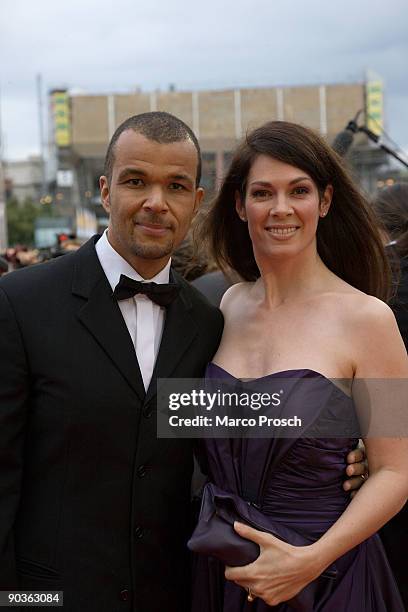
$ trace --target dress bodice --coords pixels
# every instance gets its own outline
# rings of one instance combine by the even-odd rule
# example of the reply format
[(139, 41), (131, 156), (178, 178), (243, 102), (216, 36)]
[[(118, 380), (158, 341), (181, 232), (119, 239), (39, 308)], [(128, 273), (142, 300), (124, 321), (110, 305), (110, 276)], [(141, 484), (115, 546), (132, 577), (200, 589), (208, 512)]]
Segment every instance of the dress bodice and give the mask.
[[(255, 380), (239, 381), (240, 385), (248, 384), (252, 390), (263, 392), (271, 386), (274, 380), (287, 380), (297, 385), (291, 396), (296, 404), (296, 412), (310, 427), (303, 427), (299, 437), (282, 437), (211, 439), (203, 440), (209, 478), (216, 485), (257, 503), (265, 514), (273, 514), (275, 520), (281, 520), (301, 524), (303, 530), (307, 521), (315, 537), (320, 537), (344, 510), (351, 496), (341, 487), (346, 476), (346, 459), (348, 452), (356, 446), (358, 438), (353, 436), (320, 438), (311, 433), (311, 425), (315, 425), (314, 418), (318, 412), (321, 419), (341, 420), (341, 433), (345, 431), (344, 424), (349, 422), (354, 425), (355, 417), (353, 399), (322, 374), (308, 369), (277, 372)], [(217, 365), (212, 363), (207, 366), (206, 378), (233, 381), (237, 379)]]

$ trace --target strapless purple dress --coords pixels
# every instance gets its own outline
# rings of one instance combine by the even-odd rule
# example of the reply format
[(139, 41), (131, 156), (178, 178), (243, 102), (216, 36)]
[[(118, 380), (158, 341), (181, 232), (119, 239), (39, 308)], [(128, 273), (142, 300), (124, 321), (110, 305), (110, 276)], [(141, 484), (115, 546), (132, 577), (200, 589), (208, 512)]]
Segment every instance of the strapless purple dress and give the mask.
[[(350, 495), (341, 487), (345, 478), (346, 456), (356, 445), (357, 438), (291, 438), (236, 439), (206, 439), (201, 442), (201, 450), (209, 480), (223, 490), (236, 494), (252, 502), (257, 490), (262, 490), (262, 498), (257, 500), (264, 514), (292, 529), (315, 540), (319, 539), (341, 515), (350, 501)], [(285, 603), (271, 607), (258, 598), (252, 603), (247, 602), (245, 590), (224, 579), (224, 566), (215, 559), (197, 555), (194, 564), (193, 599), (193, 612), (265, 612), (269, 610), (288, 612), (295, 610), (299, 612), (404, 612), (404, 607), (379, 537), (374, 535), (335, 561), (337, 577), (329, 579), (320, 578), (311, 602), (306, 605)], [(321, 390), (322, 404), (335, 406), (333, 414), (353, 410), (352, 400), (331, 381), (318, 373), (306, 369), (280, 372), (258, 379), (264, 389), (275, 378), (314, 379)], [(215, 364), (209, 364), (206, 375), (208, 379), (236, 380), (233, 376)], [(298, 415), (309, 409), (299, 405)]]

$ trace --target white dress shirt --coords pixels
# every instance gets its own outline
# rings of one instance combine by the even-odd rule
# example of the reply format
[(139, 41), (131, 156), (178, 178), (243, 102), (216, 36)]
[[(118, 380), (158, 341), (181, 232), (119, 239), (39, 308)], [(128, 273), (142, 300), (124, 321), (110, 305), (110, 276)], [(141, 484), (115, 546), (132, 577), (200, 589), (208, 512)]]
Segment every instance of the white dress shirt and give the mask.
[[(117, 301), (135, 348), (136, 354), (146, 392), (149, 386), (160, 345), (164, 325), (165, 309), (156, 304), (143, 294), (136, 294), (133, 298)], [(111, 245), (108, 240), (107, 229), (96, 243), (96, 253), (113, 292), (122, 274), (139, 281), (146, 281), (135, 270)], [(169, 276), (171, 260), (158, 274), (148, 281), (160, 284), (169, 282)]]

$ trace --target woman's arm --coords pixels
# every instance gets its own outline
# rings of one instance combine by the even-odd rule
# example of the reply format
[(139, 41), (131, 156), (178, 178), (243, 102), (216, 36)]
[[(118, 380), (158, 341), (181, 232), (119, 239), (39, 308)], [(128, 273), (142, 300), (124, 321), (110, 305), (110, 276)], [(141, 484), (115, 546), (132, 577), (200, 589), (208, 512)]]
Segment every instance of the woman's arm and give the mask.
[[(370, 477), (335, 524), (316, 542), (310, 546), (296, 547), (280, 541), (268, 534), (262, 533), (243, 525), (236, 525), (236, 529), (242, 536), (257, 542), (262, 550), (256, 562), (242, 568), (226, 568), (226, 578), (234, 581), (244, 587), (250, 587), (253, 593), (272, 606), (291, 598), (320, 574), (335, 560), (373, 534), (403, 506), (408, 495), (408, 414), (406, 403), (399, 393), (393, 398), (393, 402), (404, 402), (403, 406), (388, 406), (395, 412), (400, 414), (400, 437), (378, 438), (367, 437), (365, 441), (370, 469)], [(353, 344), (355, 355), (355, 378), (359, 381), (360, 389), (369, 389), (383, 382), (392, 393), (393, 379), (400, 392), (401, 384), (408, 380), (408, 361), (406, 352), (392, 313), (388, 306), (370, 297), (366, 308), (360, 314)], [(370, 405), (365, 404), (369, 393), (359, 391), (356, 406), (357, 412), (364, 417), (364, 412), (370, 410), (370, 431), (381, 431), (387, 408), (380, 393), (370, 397)]]
[[(402, 508), (408, 496), (408, 360), (404, 345), (391, 310), (381, 302), (370, 300), (359, 327), (355, 344), (357, 348), (355, 378), (353, 385), (353, 398), (357, 413), (366, 430), (364, 439), (370, 470), (370, 478), (336, 523), (313, 546), (316, 553), (329, 564), (375, 532)], [(362, 523), (361, 515), (366, 519)]]

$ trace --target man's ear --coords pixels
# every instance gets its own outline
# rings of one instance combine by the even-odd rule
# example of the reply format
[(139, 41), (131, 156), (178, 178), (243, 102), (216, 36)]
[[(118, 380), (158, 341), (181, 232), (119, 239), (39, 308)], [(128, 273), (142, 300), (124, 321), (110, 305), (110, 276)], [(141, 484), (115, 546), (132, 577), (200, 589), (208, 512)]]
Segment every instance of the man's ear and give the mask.
[(195, 197), (194, 208), (194, 215), (197, 213), (201, 204), (205, 194), (205, 190), (201, 187), (198, 187), (196, 191)]
[(110, 213), (110, 198), (109, 185), (108, 180), (106, 176), (102, 176), (99, 178), (99, 182), (101, 201), (104, 209), (109, 215)]
[(243, 222), (247, 221), (245, 208), (241, 195), (238, 190), (235, 193), (235, 205), (236, 211), (238, 215)]
[(325, 217), (327, 214), (329, 210), (331, 203), (333, 195), (333, 186), (330, 184), (328, 184), (325, 189), (320, 201), (320, 205), (319, 207), (320, 211), (319, 213), (321, 217)]

